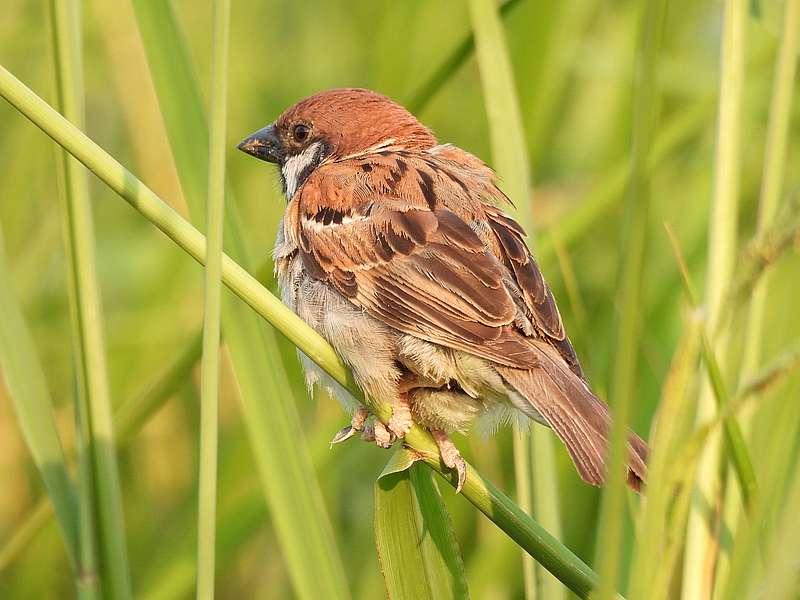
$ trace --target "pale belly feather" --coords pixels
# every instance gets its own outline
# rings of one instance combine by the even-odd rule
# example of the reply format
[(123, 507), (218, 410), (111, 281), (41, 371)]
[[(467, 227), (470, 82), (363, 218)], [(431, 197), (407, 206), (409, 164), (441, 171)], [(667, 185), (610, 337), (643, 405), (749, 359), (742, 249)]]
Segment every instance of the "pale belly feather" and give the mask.
[[(368, 395), (390, 401), (397, 393), (398, 382), (402, 375), (401, 366), (431, 383), (430, 387), (411, 390), (413, 420), (425, 426), (452, 431), (466, 431), (477, 418), (477, 429), (488, 432), (509, 421), (528, 423), (527, 418), (514, 407), (529, 404), (505, 383), (488, 361), (460, 351), (443, 347), (397, 331), (371, 316), (351, 303), (333, 288), (309, 276), (305, 271), (293, 245), (284, 239), (281, 226), (274, 254), (277, 274), (284, 302), (310, 326), (327, 340), (353, 371), (355, 379)], [(318, 385), (326, 389), (352, 414), (360, 405), (348, 392), (301, 352), (300, 356), (309, 388)]]

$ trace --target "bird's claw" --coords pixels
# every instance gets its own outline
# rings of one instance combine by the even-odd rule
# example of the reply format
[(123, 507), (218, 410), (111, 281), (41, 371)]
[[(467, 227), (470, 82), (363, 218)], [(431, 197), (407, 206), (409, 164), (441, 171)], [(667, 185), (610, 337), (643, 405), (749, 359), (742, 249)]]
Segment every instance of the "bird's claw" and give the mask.
[(346, 426), (336, 433), (330, 443), (330, 446), (341, 443), (353, 437), (356, 433), (361, 432), (362, 440), (369, 442), (374, 442), (380, 447), (386, 449), (391, 447), (398, 438), (397, 433), (375, 418), (369, 423), (366, 422), (370, 415), (368, 411), (365, 407), (361, 407), (352, 417), (350, 425)]
[(335, 445), (343, 442), (349, 439), (360, 431), (364, 430), (366, 421), (369, 416), (368, 410), (364, 407), (360, 407), (352, 416), (350, 425), (347, 426), (338, 431), (333, 438), (330, 443), (331, 448)]
[(337, 432), (331, 440), (330, 445), (331, 449), (335, 445), (346, 441), (355, 435), (359, 431), (352, 426), (353, 425), (348, 425)]
[(458, 482), (456, 488), (456, 493), (460, 493), (462, 490), (466, 480), (467, 473), (465, 460), (459, 455), (455, 462), (455, 466), (453, 467), (456, 471), (458, 476)]
[(456, 493), (460, 493), (465, 483), (467, 474), (466, 463), (457, 448), (444, 430), (436, 429), (431, 429), (430, 431), (439, 449), (441, 459), (445, 466), (456, 471), (458, 478), (456, 489)]

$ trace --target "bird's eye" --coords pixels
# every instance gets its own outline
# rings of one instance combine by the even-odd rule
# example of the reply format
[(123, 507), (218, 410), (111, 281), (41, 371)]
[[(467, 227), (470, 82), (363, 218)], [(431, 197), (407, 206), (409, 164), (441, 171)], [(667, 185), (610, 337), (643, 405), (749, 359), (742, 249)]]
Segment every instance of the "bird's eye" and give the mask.
[(292, 134), (296, 142), (302, 142), (306, 141), (310, 133), (310, 129), (307, 125), (301, 124), (296, 124), (293, 129)]

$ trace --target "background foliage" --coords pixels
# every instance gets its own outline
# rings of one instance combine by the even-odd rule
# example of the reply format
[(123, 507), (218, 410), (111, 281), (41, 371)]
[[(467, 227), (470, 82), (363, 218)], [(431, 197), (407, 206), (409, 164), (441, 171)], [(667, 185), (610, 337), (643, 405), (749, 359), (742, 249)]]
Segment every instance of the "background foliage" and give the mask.
[[(503, 19), (532, 175), (531, 209), (537, 253), (590, 381), (603, 398), (613, 387), (619, 321), (621, 271), (629, 237), (624, 234), (629, 166), (645, 170), (648, 194), (640, 301), (635, 307), (640, 324), (630, 409), (631, 426), (647, 438), (657, 410), (666, 411), (674, 397), (686, 397), (675, 421), (697, 402), (696, 330), (664, 223), (673, 229), (701, 298), (706, 298), (709, 217), (715, 184), (723, 2), (668, 1), (652, 84), (658, 110), (648, 135), (653, 145), (643, 166), (634, 154), (636, 59), (641, 57), (644, 2), (569, 0), (557, 3), (522, 0)], [(97, 181), (90, 178), (111, 403), (117, 410), (118, 457), (131, 577), (136, 598), (190, 597), (195, 581), (200, 330), (202, 323), (202, 269)], [(413, 105), (425, 81), (472, 29), (466, 3), (338, 1), (320, 3), (250, 2), (232, 3), (227, 133), (229, 202), (238, 210), (243, 240), (225, 239), (226, 249), (249, 255), (271, 288), (269, 254), (284, 203), (274, 171), (234, 151), (234, 144), (304, 95), (329, 87), (366, 86)], [(592, 565), (599, 564), (607, 547), (620, 548), (620, 589), (643, 599), (656, 587), (668, 597), (709, 598), (710, 591), (680, 578), (685, 526), (680, 511), (711, 511), (722, 551), (701, 574), (703, 581), (717, 580), (714, 594), (749, 593), (766, 581), (777, 598), (793, 588), (797, 559), (769, 549), (784, 542), (775, 532), (800, 532), (800, 521), (782, 520), (797, 491), (799, 377), (786, 368), (775, 383), (746, 406), (747, 447), (766, 498), (743, 517), (734, 476), (713, 463), (712, 476), (722, 482), (711, 507), (672, 505), (672, 482), (655, 482), (648, 515), (639, 499), (629, 495), (621, 532), (600, 536), (600, 492), (581, 483), (561, 445), (554, 444), (561, 541)], [(78, 388), (70, 319), (68, 258), (63, 249), (56, 168), (61, 156), (54, 144), (4, 103), (0, 108), (0, 221), (8, 277), (1, 280), (23, 309), (50, 390), (58, 431), (70, 457), (76, 448), (73, 407)], [(159, 77), (186, 77), (179, 63), (144, 47), (143, 0), (116, 2), (86, 0), (82, 19), (87, 133), (186, 216), (206, 182), (201, 168), (190, 185), (184, 161), (208, 154), (205, 146), (170, 147), (169, 127), (197, 128), (188, 96), (174, 97), (173, 113), (156, 93)], [(244, 383), (235, 377), (223, 346), (217, 533), (217, 588), (219, 597), (291, 597), (294, 589), (277, 539), (294, 526), (269, 514), (258, 473), (265, 473), (251, 449), (253, 412), (237, 400)], [(292, 345), (278, 337), (283, 372), (270, 393), (293, 399), (352, 596), (371, 599), (385, 594), (373, 536), (374, 483), (388, 454), (358, 442), (328, 450), (327, 441), (346, 421), (335, 401), (306, 396)], [(35, 520), (37, 503), (46, 493), (22, 437), (6, 383), (0, 397), (0, 597), (63, 598), (75, 590), (60, 530), (51, 519)], [(734, 281), (745, 278), (752, 261), (746, 251), (756, 229), (777, 52), (783, 27), (783, 3), (754, 3), (745, 21), (745, 75), (738, 131), (742, 144), (738, 170), (721, 175), (739, 181)], [(796, 307), (800, 259), (789, 243), (770, 268), (763, 331), (745, 342), (748, 286), (732, 313), (723, 373), (733, 394), (738, 388), (741, 356), (758, 343), (762, 367), (798, 345), (800, 317)], [(504, 598), (524, 595), (518, 547), (474, 509), (440, 485), (459, 545), (472, 598)], [(53, 51), (45, 2), (5, 0), (0, 28), (0, 62), (52, 104), (56, 103)], [(416, 114), (440, 137), (491, 161), (490, 133), (478, 64), (471, 57)], [(180, 0), (173, 3), (177, 23), (206, 106), (211, 69), (211, 4)], [(515, 490), (511, 432), (505, 430), (488, 440), (475, 436), (456, 440), (466, 457), (488, 478), (512, 495)], [(796, 237), (800, 180), (799, 103), (792, 104), (784, 128), (789, 142), (777, 221)], [(695, 464), (687, 429), (664, 462), (686, 468), (688, 488)], [(655, 526), (660, 514), (680, 543), (670, 550), (634, 534)], [(24, 523), (33, 531), (18, 548), (13, 545)], [(176, 360), (195, 367), (173, 370)]]

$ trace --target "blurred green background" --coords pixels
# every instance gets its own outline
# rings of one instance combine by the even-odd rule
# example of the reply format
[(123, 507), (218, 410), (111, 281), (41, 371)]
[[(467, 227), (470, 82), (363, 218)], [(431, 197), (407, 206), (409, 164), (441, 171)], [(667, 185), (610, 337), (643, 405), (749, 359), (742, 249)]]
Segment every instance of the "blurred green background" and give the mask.
[[(640, 3), (631, 1), (521, 1), (504, 18), (533, 177), (534, 248), (541, 242), (541, 262), (591, 384), (606, 399), (613, 366), (620, 237), (631, 136), (632, 92)], [(231, 21), (227, 176), (251, 256), (267, 263), (284, 204), (275, 170), (236, 151), (234, 144), (303, 96), (331, 87), (369, 87), (408, 105), (434, 71), (472, 29), (463, 2), (338, 0), (322, 2), (234, 2)], [(671, 0), (659, 60), (660, 115), (657, 124), (641, 316), (643, 323), (631, 425), (646, 438), (684, 322), (685, 296), (663, 223), (668, 222), (677, 234), (698, 288), (704, 282), (716, 128), (722, 3), (717, 1)], [(144, 396), (194, 340), (202, 325), (202, 269), (111, 192), (90, 178), (112, 397), (115, 407)], [(54, 144), (4, 102), (0, 108), (0, 224), (13, 284), (43, 363), (65, 446), (73, 447), (73, 363)], [(195, 555), (199, 377), (196, 367), (119, 453), (131, 570), (136, 598), (184, 598), (193, 595)], [(87, 133), (184, 215), (187, 211), (133, 10), (128, 1), (86, 0), (83, 10)], [(235, 379), (224, 360), (221, 395), (217, 586), (219, 598), (293, 596), (242, 422)], [(372, 532), (373, 482), (390, 455), (370, 445), (352, 442), (329, 451), (328, 440), (347, 420), (337, 403), (321, 394), (308, 398), (292, 345), (279, 340), (334, 533), (354, 598), (384, 596)], [(747, 24), (747, 69), (742, 126), (740, 237), (742, 249), (754, 232), (782, 2), (758, 4)], [(440, 486), (451, 514), (473, 598), (513, 598), (522, 596), (523, 581), (519, 549), (501, 532), (446, 486)], [(36, 0), (4, 0), (0, 25), (0, 62), (44, 98), (54, 103), (54, 72), (46, 4)], [(479, 69), (471, 56), (416, 115), (444, 142), (453, 143), (492, 163)], [(0, 572), (0, 598), (63, 598), (73, 595), (73, 584), (57, 527), (51, 520)], [(0, 385), (0, 547), (12, 536), (44, 491), (25, 446), (6, 391)], [(561, 445), (556, 451), (563, 542), (591, 565), (603, 545), (597, 538), (599, 492), (581, 483)], [(768, 361), (800, 337), (800, 255), (791, 251), (773, 266), (762, 354)], [(172, 3), (202, 91), (207, 92), (210, 76), (211, 9), (208, 3), (180, 0)], [(463, 454), (512, 498), (514, 485), (510, 430), (489, 438), (458, 438)], [(758, 404), (748, 446), (758, 470), (766, 459), (759, 450), (769, 437), (781, 402), (798, 402), (800, 377), (783, 378)], [(800, 103), (794, 103), (783, 197), (800, 190)], [(741, 321), (735, 319), (730, 350), (734, 370), (741, 349)], [(623, 568), (630, 568), (634, 534), (630, 528), (623, 544)], [(574, 214), (587, 214), (587, 220), (565, 230)]]

